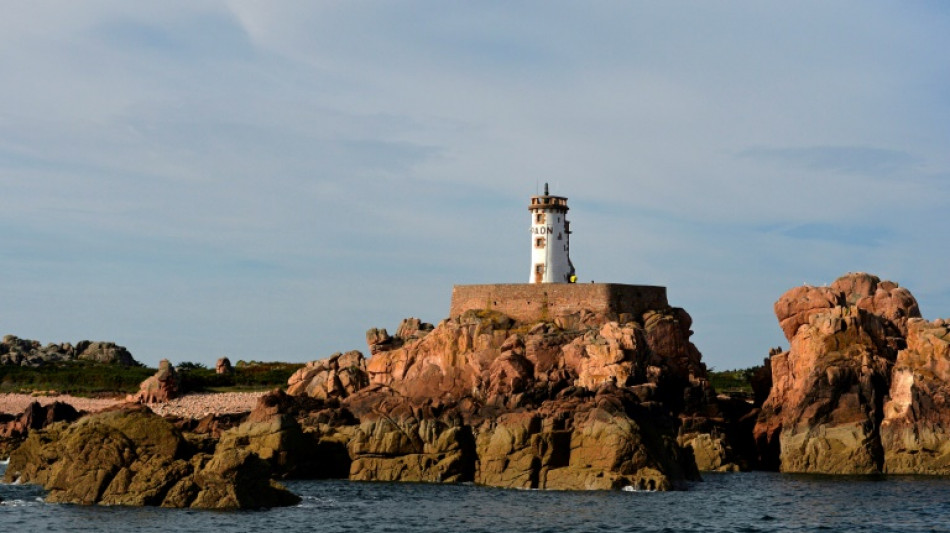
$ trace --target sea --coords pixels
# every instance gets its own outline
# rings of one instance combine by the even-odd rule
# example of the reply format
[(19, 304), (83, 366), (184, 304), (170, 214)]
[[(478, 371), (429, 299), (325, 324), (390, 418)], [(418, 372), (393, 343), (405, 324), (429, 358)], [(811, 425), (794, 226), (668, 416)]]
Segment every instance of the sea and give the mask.
[(298, 506), (258, 511), (214, 511), (88, 506), (45, 503), (43, 489), (33, 485), (0, 484), (0, 532), (81, 531), (128, 532), (212, 531), (219, 532), (265, 531), (374, 532), (409, 533), (432, 532), (681, 532), (862, 531), (885, 532), (950, 531), (950, 478), (913, 477), (846, 477), (790, 475), (764, 472), (743, 473), (706, 473), (703, 481), (690, 484), (688, 490), (667, 492), (609, 491), (544, 491), (499, 489), (466, 484), (459, 485), (300, 480), (284, 483), (304, 500)]

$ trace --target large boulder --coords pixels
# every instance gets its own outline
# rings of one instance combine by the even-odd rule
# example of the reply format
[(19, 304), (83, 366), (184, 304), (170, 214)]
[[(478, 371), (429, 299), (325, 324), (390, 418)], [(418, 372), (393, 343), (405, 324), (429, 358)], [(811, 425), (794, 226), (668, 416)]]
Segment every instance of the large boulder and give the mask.
[(337, 353), (324, 360), (313, 361), (298, 370), (289, 378), (287, 392), (291, 395), (304, 395), (319, 399), (338, 398), (344, 398), (370, 384), (364, 359), (362, 353), (354, 350), (346, 353)]
[(308, 471), (307, 459), (312, 443), (306, 438), (300, 425), (292, 414), (294, 399), (278, 389), (261, 397), (257, 405), (245, 422), (222, 433), (216, 451), (232, 450), (248, 450), (269, 463), (276, 475), (283, 477), (291, 477), (305, 475)]
[(861, 272), (848, 274), (839, 278), (831, 284), (831, 289), (838, 292), (842, 296), (845, 305), (854, 305), (884, 319), (898, 330), (902, 337), (908, 334), (906, 324), (909, 319), (921, 317), (917, 301), (907, 289), (900, 287), (892, 281), (882, 281), (876, 276)]
[(76, 346), (77, 359), (82, 360), (110, 364), (118, 364), (124, 366), (133, 366), (138, 364), (134, 359), (129, 351), (125, 347), (117, 345), (113, 342), (82, 341)]
[(128, 398), (128, 400), (140, 403), (163, 403), (178, 397), (180, 380), (177, 373), (173, 365), (166, 359), (161, 359), (157, 373), (145, 380), (141, 383), (139, 392), (135, 395)]
[(774, 312), (786, 337), (790, 342), (801, 326), (807, 324), (813, 315), (827, 311), (843, 303), (842, 295), (837, 291), (828, 287), (817, 287), (806, 285), (791, 289), (782, 295), (774, 304)]
[(216, 374), (223, 375), (231, 375), (234, 371), (233, 367), (228, 357), (223, 357), (216, 360), (215, 370)]
[(12, 455), (5, 476), (5, 480), (41, 484), (48, 490), (47, 501), (83, 504), (157, 506), (229, 509), (234, 508), (254, 508), (296, 504), (298, 498), (270, 480), (268, 465), (250, 451), (229, 449), (213, 455), (190, 452), (190, 447), (172, 424), (144, 408), (128, 407), (85, 417), (70, 425), (60, 423), (32, 433)]

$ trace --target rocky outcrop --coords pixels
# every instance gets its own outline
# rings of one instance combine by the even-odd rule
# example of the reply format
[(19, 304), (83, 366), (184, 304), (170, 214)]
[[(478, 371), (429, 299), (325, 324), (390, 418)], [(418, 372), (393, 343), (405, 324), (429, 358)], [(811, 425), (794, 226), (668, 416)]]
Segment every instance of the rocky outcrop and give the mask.
[(830, 286), (822, 287), (805, 286), (793, 288), (782, 295), (774, 305), (774, 310), (787, 339), (791, 341), (800, 327), (808, 323), (811, 316), (839, 307), (855, 306), (883, 319), (888, 329), (893, 328), (897, 335), (907, 336), (906, 321), (911, 318), (920, 317), (919, 307), (915, 299), (909, 291), (890, 281), (882, 281), (875, 275), (860, 273), (850, 273), (835, 280)]
[[(346, 436), (351, 479), (370, 480), (451, 482), (470, 481), (493, 486), (552, 489), (608, 489), (628, 486), (664, 491), (697, 476), (692, 454), (677, 443), (677, 414), (711, 400), (700, 353), (689, 340), (691, 319), (681, 308), (650, 310), (641, 316), (600, 315), (586, 311), (563, 314), (542, 322), (522, 323), (493, 311), (467, 311), (430, 329), (416, 319), (405, 320), (394, 338), (378, 328), (366, 333), (372, 357), (365, 362), (357, 351), (308, 364), (290, 379), (288, 393), (337, 402), (360, 422), (353, 432), (345, 436), (338, 427), (313, 433), (334, 436), (339, 443)], [(346, 380), (340, 379), (344, 368), (353, 369)]]
[(337, 353), (324, 360), (312, 361), (294, 373), (288, 380), (288, 393), (292, 395), (304, 395), (319, 399), (336, 398), (344, 398), (369, 384), (365, 360), (360, 352), (355, 350), (345, 353)]
[(917, 304), (910, 292), (892, 283), (864, 273), (852, 273), (838, 279), (829, 287), (798, 287), (785, 293), (775, 304), (776, 316), (791, 344), (788, 351), (772, 354), (767, 364), (772, 384), (768, 399), (764, 402), (754, 432), (762, 464), (790, 472), (857, 474), (882, 472), (890, 451), (881, 440), (885, 401), (892, 392), (892, 370), (900, 349), (907, 344), (908, 321), (920, 316)]
[(269, 463), (276, 475), (283, 477), (293, 476), (299, 472), (307, 470), (307, 461), (309, 442), (304, 436), (302, 428), (291, 412), (292, 399), (279, 389), (260, 398), (256, 408), (251, 412), (246, 421), (234, 428), (224, 431), (221, 436), (216, 450), (248, 450)]
[(950, 334), (943, 318), (930, 322), (921, 319), (910, 319), (907, 323), (907, 348), (899, 352), (893, 369), (888, 401), (884, 406), (884, 417), (880, 429), (882, 445), (884, 449), (884, 469), (885, 473), (950, 475)]
[(295, 504), (298, 498), (270, 480), (270, 471), (266, 463), (248, 450), (225, 449), (213, 454), (191, 453), (188, 444), (174, 426), (146, 409), (130, 407), (85, 417), (70, 425), (60, 423), (32, 433), (12, 455), (4, 480), (41, 484), (48, 490), (47, 501), (83, 504), (120, 505), (153, 505), (220, 509), (268, 507)]
[(0, 425), (0, 438), (25, 438), (33, 430), (38, 430), (60, 421), (74, 421), (80, 417), (80, 413), (69, 404), (61, 402), (54, 402), (46, 406), (34, 401), (17, 417)]
[(162, 403), (178, 397), (179, 391), (179, 377), (173, 365), (166, 359), (161, 359), (157, 373), (148, 378), (140, 384), (140, 388), (138, 393), (132, 396), (128, 397), (128, 401), (148, 404), (153, 403)]
[(78, 360), (109, 364), (116, 364), (126, 366), (138, 366), (139, 364), (125, 347), (119, 346), (112, 342), (81, 341), (75, 345), (68, 343), (56, 344), (50, 343), (43, 347), (40, 342), (33, 340), (21, 339), (13, 335), (5, 335), (0, 343), (0, 364), (9, 364), (25, 366), (40, 366), (44, 364)]
[(571, 386), (595, 388), (607, 382), (622, 386), (671, 379), (686, 383), (690, 376), (702, 379), (707, 374), (699, 353), (689, 340), (691, 320), (684, 310), (673, 309), (651, 311), (636, 319), (629, 317), (623, 323), (604, 317), (595, 318), (578, 313), (558, 317), (552, 322), (520, 324), (503, 315), (487, 311), (469, 311), (457, 318), (444, 320), (432, 331), (422, 338), (397, 349), (378, 351), (366, 364), (370, 382), (387, 386), (410, 398), (457, 399), (469, 396), (490, 402), (495, 396), (511, 399), (539, 384), (556, 388)]
[(477, 430), (478, 467), (475, 481), (482, 484), (512, 488), (534, 488), (560, 490), (616, 489), (630, 487), (647, 490), (668, 490), (684, 480), (697, 478), (695, 465), (684, 449), (676, 445), (670, 431), (674, 420), (649, 411), (631, 392), (608, 384), (593, 394), (570, 395), (545, 403), (537, 410), (525, 412), (512, 412), (484, 422)]
[(411, 317), (404, 319), (398, 328), (395, 336), (390, 336), (385, 328), (380, 329), (376, 328), (372, 328), (367, 331), (366, 336), (367, 344), (369, 347), (371, 355), (382, 351), (386, 351), (398, 348), (409, 342), (423, 338), (434, 329), (433, 325), (428, 323), (424, 323), (418, 318)]

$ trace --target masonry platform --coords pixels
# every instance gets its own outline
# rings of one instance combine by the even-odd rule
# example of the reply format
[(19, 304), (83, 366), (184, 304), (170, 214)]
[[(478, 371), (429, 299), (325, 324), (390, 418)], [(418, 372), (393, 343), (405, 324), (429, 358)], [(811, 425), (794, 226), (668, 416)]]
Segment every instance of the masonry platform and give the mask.
[(635, 285), (603, 283), (532, 283), (520, 284), (455, 285), (453, 289), (450, 316), (454, 318), (469, 310), (491, 310), (500, 312), (518, 321), (527, 322), (552, 318), (560, 314), (578, 312), (585, 309), (598, 313), (628, 313), (637, 317), (652, 309), (663, 309), (668, 307), (666, 288), (661, 286)]

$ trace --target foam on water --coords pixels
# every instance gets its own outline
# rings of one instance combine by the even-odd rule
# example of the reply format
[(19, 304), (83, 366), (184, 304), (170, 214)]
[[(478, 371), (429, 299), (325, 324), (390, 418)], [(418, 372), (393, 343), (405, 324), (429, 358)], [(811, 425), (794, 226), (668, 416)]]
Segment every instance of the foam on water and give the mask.
[(654, 489), (647, 489), (639, 488), (632, 485), (629, 485), (622, 487), (621, 491), (628, 492), (649, 492), (647, 493), (658, 492)]
[(42, 497), (36, 497), (29, 500), (19, 499), (5, 500), (0, 502), (0, 506), (9, 507), (14, 507), (37, 506), (41, 505), (46, 503)]

